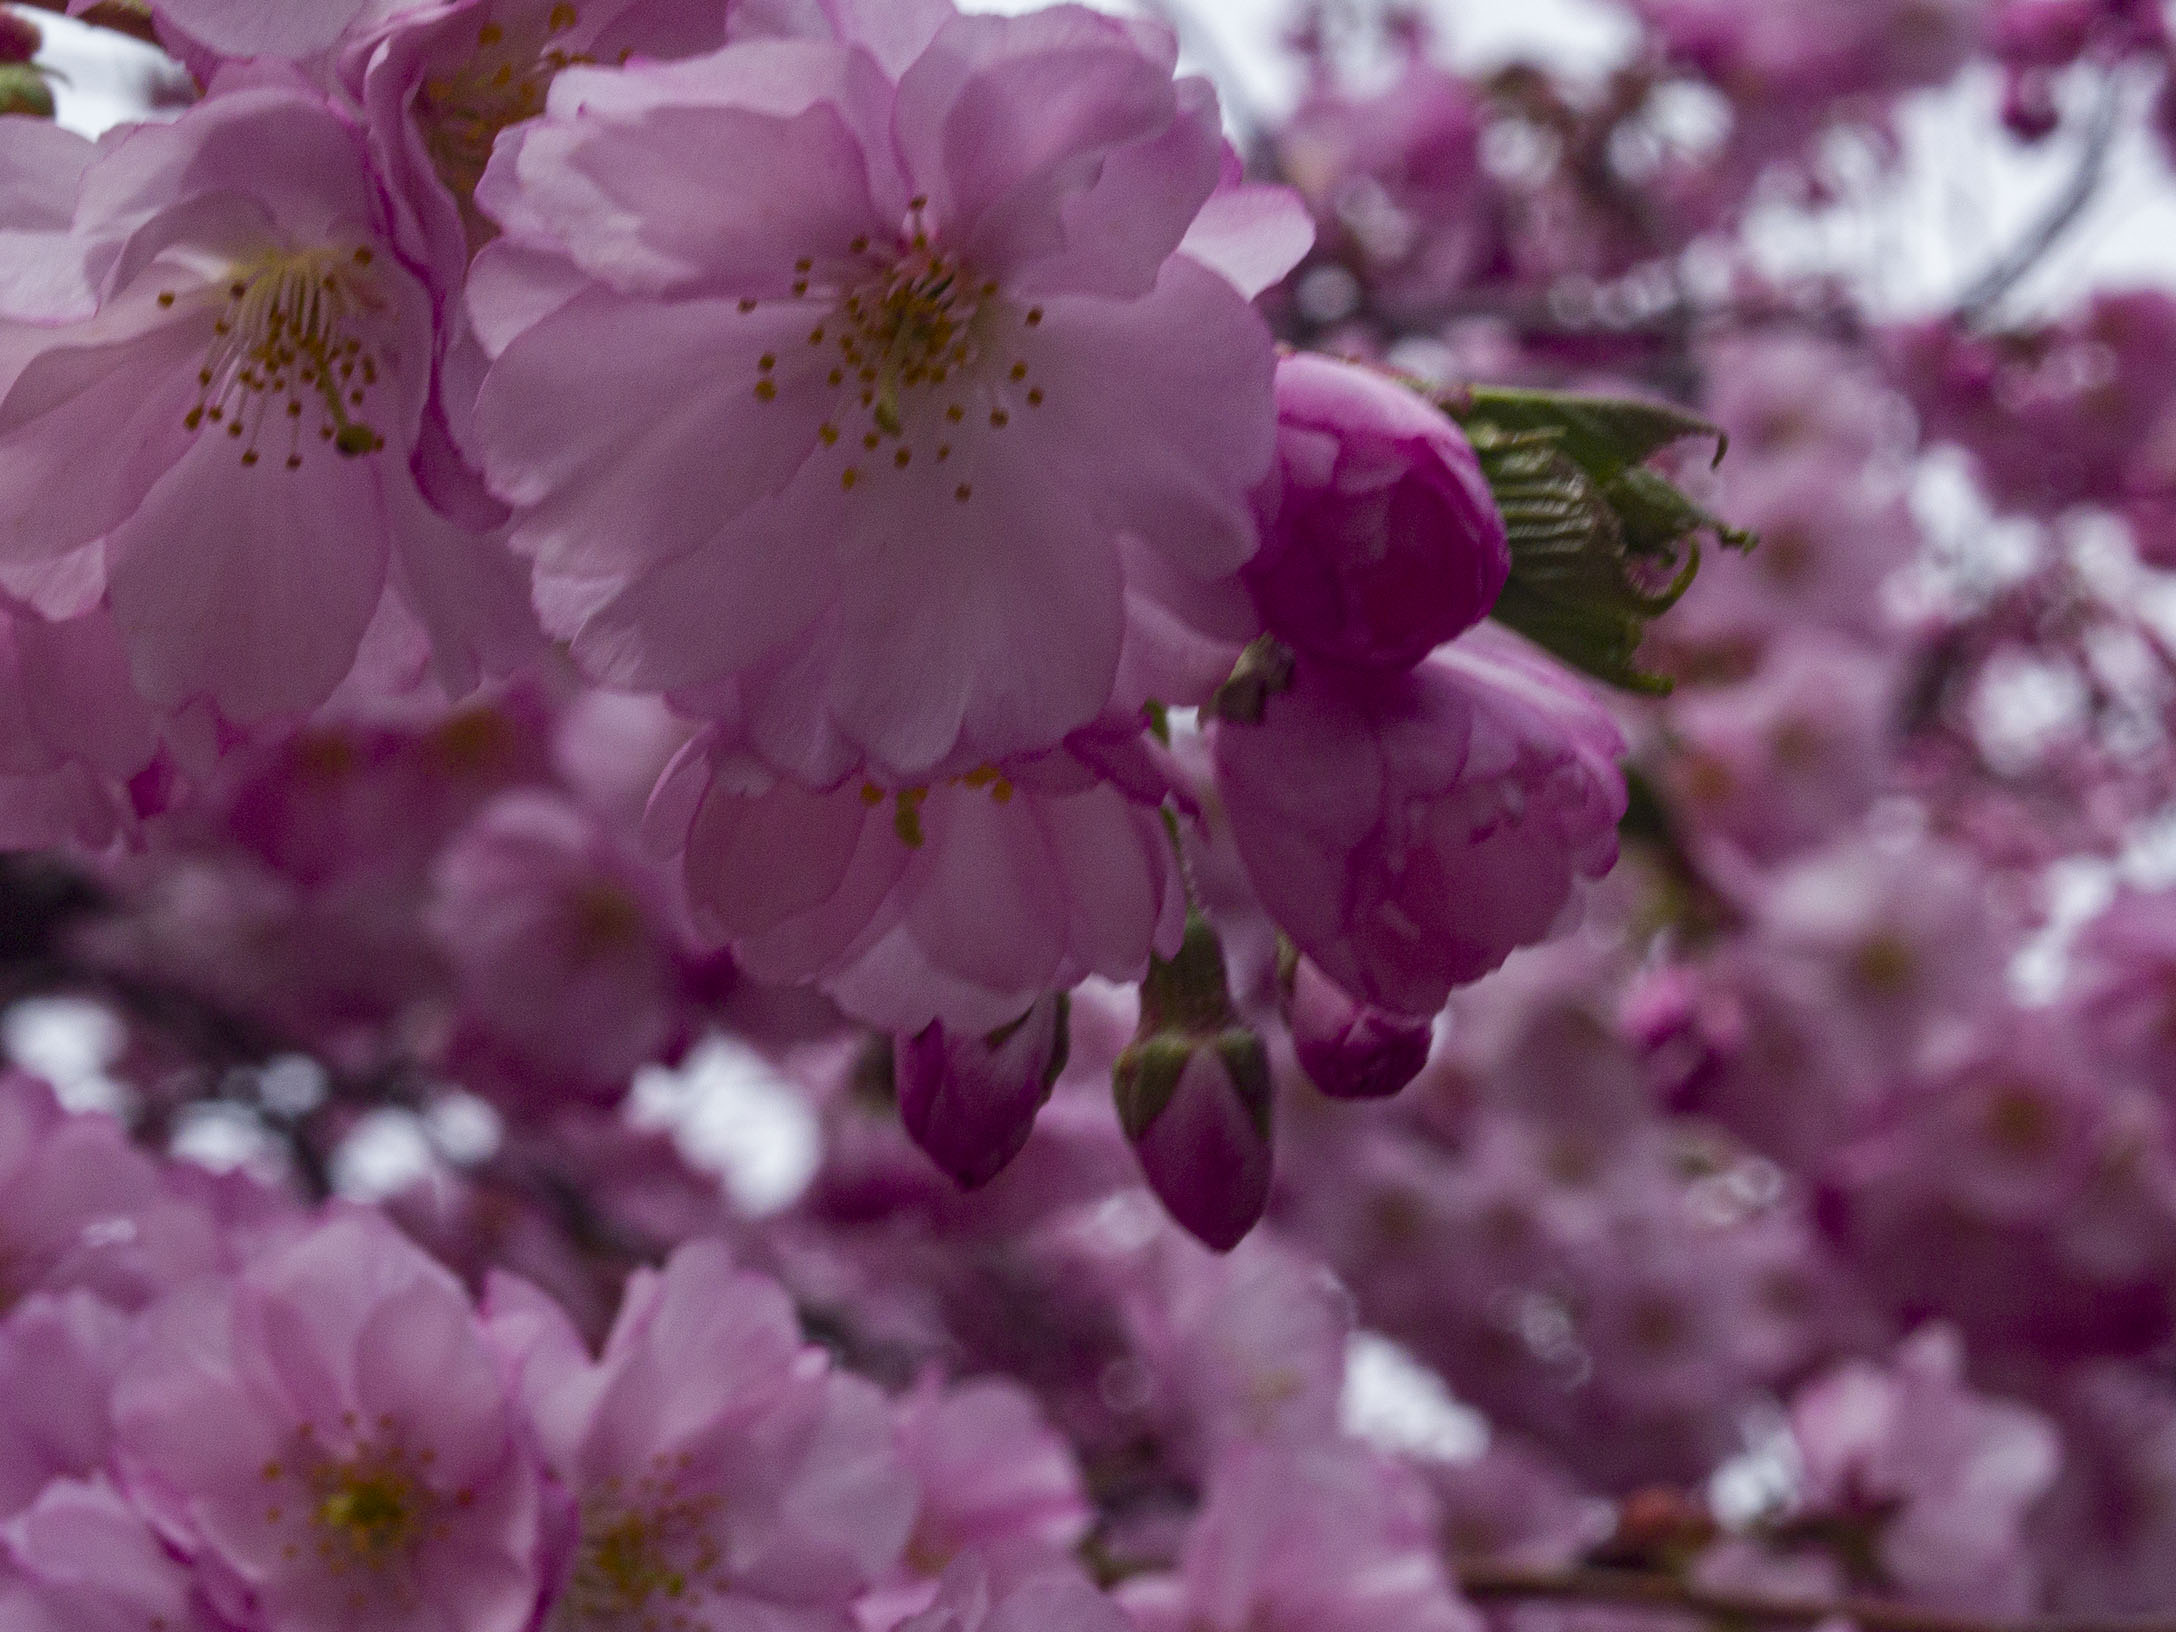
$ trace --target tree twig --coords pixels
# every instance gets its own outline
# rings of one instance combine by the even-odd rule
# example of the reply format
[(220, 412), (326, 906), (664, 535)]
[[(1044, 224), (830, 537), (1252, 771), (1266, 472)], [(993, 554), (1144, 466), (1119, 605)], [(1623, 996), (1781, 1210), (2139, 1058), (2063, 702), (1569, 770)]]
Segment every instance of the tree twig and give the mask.
[(2091, 111), (2077, 166), (2034, 226), (1962, 293), (1953, 306), (1956, 321), (1975, 326), (2041, 262), (2090, 204), (2104, 178), (2112, 151), (2123, 100), (2120, 79), (2113, 71), (2103, 77)]
[(1476, 1602), (1567, 1601), (1635, 1607), (1757, 1627), (1808, 1627), (1831, 1621), (1855, 1623), (1861, 1632), (2176, 1632), (2176, 1619), (2160, 1618), (2086, 1620), (2055, 1617), (2005, 1622), (1946, 1613), (1880, 1599), (1852, 1596), (1816, 1599), (1702, 1588), (1659, 1572), (1574, 1566), (1557, 1569), (1499, 1565), (1463, 1565), (1457, 1572), (1461, 1593)]

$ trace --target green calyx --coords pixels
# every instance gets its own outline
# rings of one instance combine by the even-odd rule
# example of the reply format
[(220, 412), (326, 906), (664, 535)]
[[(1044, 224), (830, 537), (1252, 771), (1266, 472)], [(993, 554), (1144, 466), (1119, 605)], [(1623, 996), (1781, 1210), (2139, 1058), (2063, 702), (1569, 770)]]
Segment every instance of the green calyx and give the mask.
[(42, 71), (29, 62), (0, 62), (0, 115), (20, 115), (48, 119), (55, 117), (55, 102), (50, 85)]
[(1183, 943), (1170, 961), (1153, 957), (1141, 987), (1141, 1019), (1133, 1042), (1120, 1054), (1112, 1076), (1119, 1118), (1130, 1140), (1140, 1140), (1168, 1106), (1187, 1067), (1199, 1050), (1212, 1050), (1258, 1132), (1267, 1139), (1271, 1092), (1268, 1056), (1260, 1037), (1241, 1022), (1230, 997), (1221, 942), (1199, 911), (1189, 911)]
[(1641, 461), (1675, 442), (1696, 436), (1715, 438), (1719, 463), (1728, 441), (1716, 426), (1668, 406), (1612, 397), (1477, 387), (1443, 403), (1472, 441), (1505, 521), (1512, 559), (1510, 577), (1491, 615), (1589, 675), (1625, 689), (1661, 695), (1671, 689), (1667, 678), (1642, 671), (1634, 661), (1648, 623), (1674, 605), (1694, 580), (1700, 560), (1698, 534), (1709, 533), (1728, 548), (1750, 549), (1753, 535), (1722, 523)]
[(1168, 1107), (1185, 1072), (1199, 1050), (1212, 1050), (1223, 1068), (1222, 1073), (1261, 1140), (1269, 1139), (1272, 1087), (1267, 1050), (1258, 1034), (1243, 1027), (1234, 1027), (1209, 1036), (1169, 1034), (1138, 1038), (1121, 1054), (1114, 1069), (1114, 1098), (1122, 1126), (1130, 1141), (1141, 1141)]

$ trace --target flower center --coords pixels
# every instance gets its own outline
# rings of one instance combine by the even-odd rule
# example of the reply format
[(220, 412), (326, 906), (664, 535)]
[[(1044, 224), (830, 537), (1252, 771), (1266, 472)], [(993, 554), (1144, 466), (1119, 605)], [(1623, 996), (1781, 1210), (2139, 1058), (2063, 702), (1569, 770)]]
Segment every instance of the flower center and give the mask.
[[(343, 1454), (334, 1453), (310, 1425), (302, 1426), (288, 1456), (267, 1462), (260, 1472), (266, 1495), (265, 1519), (288, 1534), (281, 1554), (294, 1563), (312, 1553), (325, 1573), (340, 1577), (357, 1570), (389, 1579), (388, 1586), (400, 1591), (399, 1564), (425, 1542), (444, 1533), (452, 1509), (467, 1507), (475, 1497), (465, 1489), (445, 1498), (426, 1479), (435, 1454), (428, 1448), (411, 1451), (391, 1419), (379, 1418), (376, 1432)], [(349, 1439), (361, 1425), (351, 1414), (343, 1418), (340, 1437)]]
[(314, 1516), (318, 1527), (336, 1538), (354, 1558), (375, 1564), (407, 1546), (420, 1528), (420, 1506), (408, 1478), (394, 1467), (365, 1465), (336, 1470)]
[[(836, 397), (818, 432), (824, 447), (841, 451), (840, 484), (850, 492), (873, 473), (949, 463), (983, 427), (1001, 433), (1018, 410), (1042, 407), (1046, 388), (1033, 380), (1020, 340), (1045, 320), (1040, 305), (1021, 311), (999, 298), (1000, 288), (933, 243), (921, 219), (927, 200), (917, 198), (897, 242), (877, 246), (865, 235), (849, 246), (854, 260), (827, 278), (809, 257), (796, 261), (790, 287), (794, 302), (822, 302), (827, 313), (807, 331), (816, 370)], [(767, 351), (758, 360), (754, 393), (759, 403), (778, 401), (780, 372), (793, 373), (794, 362)], [(963, 480), (953, 490), (959, 503), (972, 500), (972, 484)], [(744, 315), (766, 304), (753, 298), (739, 302)]]
[[(224, 306), (198, 374), (199, 395), (183, 421), (190, 430), (222, 424), (230, 438), (242, 443), (241, 463), (257, 465), (265, 423), (284, 419), (288, 427), (286, 468), (299, 469), (305, 417), (314, 405), (317, 435), (346, 458), (375, 453), (385, 441), (359, 414), (379, 376), (379, 355), (357, 332), (386, 308), (369, 270), (375, 256), (369, 248), (318, 247), (299, 251), (271, 251), (231, 267)], [(174, 291), (161, 291), (160, 305), (174, 305)]]
[[(921, 811), (931, 789), (924, 784), (889, 791), (873, 781), (864, 781), (858, 795), (862, 803), (873, 810), (890, 798), (894, 804), (893, 828), (899, 840), (910, 849), (920, 849), (925, 842)], [(985, 764), (945, 785), (986, 792), (1000, 808), (1010, 803), (1016, 792), (1014, 784), (995, 767)]]
[(665, 1493), (654, 1479), (640, 1481), (651, 1501), (631, 1506), (617, 1506), (615, 1491), (584, 1504), (581, 1544), (574, 1571), (553, 1625), (564, 1628), (601, 1628), (625, 1624), (676, 1625), (677, 1621), (656, 1622), (655, 1611), (699, 1598), (722, 1585), (721, 1551), (713, 1535), (721, 1504), (715, 1496), (681, 1497)]
[(500, 130), (543, 113), (548, 84), (561, 68), (593, 59), (566, 48), (563, 37), (578, 24), (578, 8), (561, 0), (546, 11), (536, 4), (506, 7), (478, 29), (473, 53), (454, 72), (428, 77), (417, 94), (416, 113), (426, 149), (440, 178), (461, 204), (475, 244), (479, 227), (487, 239), (493, 229), (472, 210), (473, 193), (484, 172)]

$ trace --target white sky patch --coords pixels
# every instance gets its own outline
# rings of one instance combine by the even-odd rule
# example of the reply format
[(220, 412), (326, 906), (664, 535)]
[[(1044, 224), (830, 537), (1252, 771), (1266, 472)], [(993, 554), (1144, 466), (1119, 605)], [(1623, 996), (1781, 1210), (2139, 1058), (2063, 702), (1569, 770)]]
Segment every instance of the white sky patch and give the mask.
[(724, 1035), (713, 1035), (696, 1048), (678, 1070), (653, 1065), (637, 1074), (628, 1103), (629, 1118), (639, 1127), (670, 1130), (683, 1156), (695, 1166), (719, 1176), (736, 1207), (752, 1216), (762, 1217), (788, 1208), (805, 1190), (820, 1162), (820, 1136), (815, 1114), (798, 1087), (754, 1048)]
[(49, 1083), (63, 1106), (71, 1111), (108, 1113), (125, 1119), (135, 1105), (134, 1091), (107, 1073), (126, 1046), (126, 1031), (118, 1017), (95, 1001), (73, 997), (43, 997), (23, 1000), (8, 1008), (0, 1023), (0, 1044), (13, 1064)]
[(1450, 1395), (1442, 1379), (1391, 1339), (1370, 1331), (1357, 1331), (1347, 1340), (1346, 1375), (1340, 1406), (1341, 1425), (1347, 1433), (1386, 1451), (1441, 1462), (1465, 1462), (1479, 1457), (1488, 1449), (1489, 1429), (1485, 1418)]
[(382, 1108), (362, 1117), (333, 1155), (330, 1174), (337, 1194), (360, 1203), (382, 1202), (431, 1172), (436, 1158), (427, 1125), (421, 1117), (405, 1109)]
[(287, 1152), (278, 1137), (247, 1107), (226, 1101), (208, 1100), (189, 1104), (178, 1115), (168, 1145), (171, 1156), (220, 1173), (243, 1169), (263, 1180), (275, 1183), (287, 1173)]

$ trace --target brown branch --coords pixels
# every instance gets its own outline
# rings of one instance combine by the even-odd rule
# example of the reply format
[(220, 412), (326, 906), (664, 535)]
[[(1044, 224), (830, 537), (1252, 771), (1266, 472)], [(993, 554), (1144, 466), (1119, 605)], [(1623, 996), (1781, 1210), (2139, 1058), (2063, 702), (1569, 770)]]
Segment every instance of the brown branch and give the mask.
[(2119, 78), (2111, 72), (2103, 81), (2089, 117), (2077, 167), (2038, 220), (2011, 249), (1996, 260), (1957, 298), (1953, 309), (1957, 322), (1979, 324), (2045, 258), (2092, 202), (2105, 175), (2119, 125), (2123, 97)]
[[(149, 12), (133, 0), (98, 0), (75, 17), (76, 21), (113, 31), (163, 48)], [(68, 0), (15, 0), (15, 4), (64, 15), (70, 10)]]
[(1572, 1566), (1558, 1569), (1483, 1564), (1461, 1566), (1457, 1573), (1461, 1592), (1475, 1602), (1568, 1601), (1633, 1607), (1755, 1626), (1806, 1627), (1833, 1620), (1854, 1622), (1862, 1632), (2176, 1632), (2176, 1619), (2153, 1618), (2093, 1620), (2058, 1618), (1998, 1621), (1923, 1609), (1882, 1599), (1853, 1596), (1813, 1599), (1701, 1588), (1660, 1572)]

